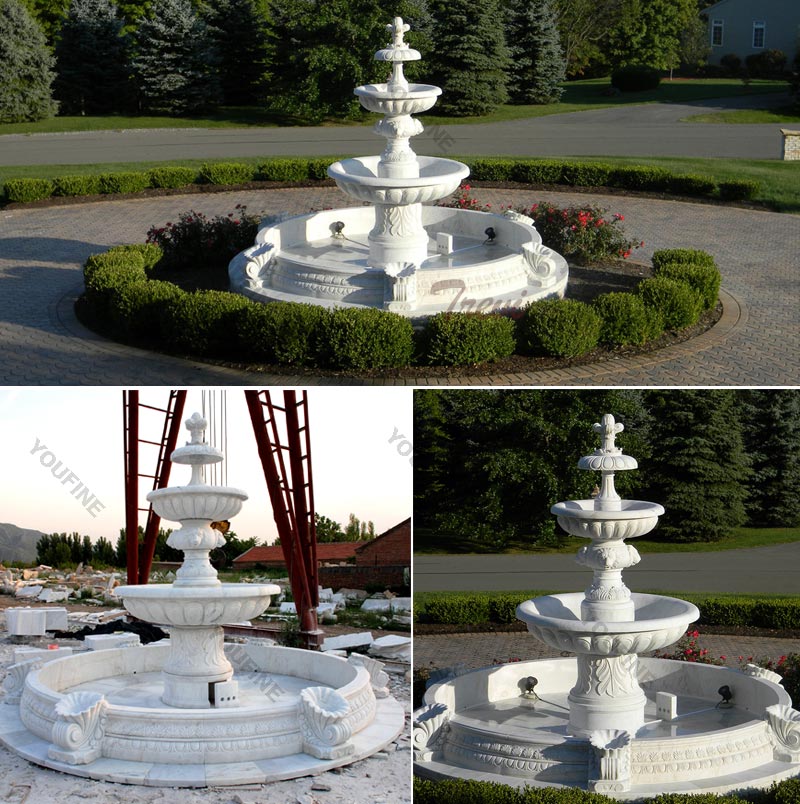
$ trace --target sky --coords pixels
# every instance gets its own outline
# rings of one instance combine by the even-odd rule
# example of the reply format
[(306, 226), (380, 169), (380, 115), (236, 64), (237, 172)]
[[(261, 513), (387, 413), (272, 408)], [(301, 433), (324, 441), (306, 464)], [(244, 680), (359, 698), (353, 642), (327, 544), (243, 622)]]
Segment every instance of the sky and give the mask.
[[(80, 532), (95, 541), (103, 535), (114, 544), (124, 523), (124, 465), (122, 389), (101, 387), (25, 388), (0, 389), (0, 521), (45, 532)], [(372, 520), (379, 534), (412, 514), (412, 400), (409, 388), (309, 388), (309, 417), (316, 512), (345, 525), (351, 512), (363, 521)], [(202, 409), (220, 411), (224, 394), (227, 410), (226, 485), (240, 488), (250, 496), (230, 525), (240, 538), (256, 537), (260, 543), (271, 543), (277, 533), (242, 389), (189, 389), (183, 419)], [(140, 415), (140, 438), (159, 441), (163, 425), (163, 415), (143, 409)], [(140, 404), (166, 407), (169, 388), (140, 388)], [(140, 472), (153, 474), (158, 448), (143, 446), (140, 453)], [(174, 464), (169, 485), (183, 485), (189, 481), (190, 467)], [(139, 485), (142, 504), (153, 482), (143, 479)], [(283, 404), (282, 389), (272, 390), (273, 403)], [(182, 429), (179, 445), (190, 439), (188, 430)], [(219, 415), (215, 429), (218, 441), (223, 428)], [(179, 527), (163, 521), (163, 526)]]

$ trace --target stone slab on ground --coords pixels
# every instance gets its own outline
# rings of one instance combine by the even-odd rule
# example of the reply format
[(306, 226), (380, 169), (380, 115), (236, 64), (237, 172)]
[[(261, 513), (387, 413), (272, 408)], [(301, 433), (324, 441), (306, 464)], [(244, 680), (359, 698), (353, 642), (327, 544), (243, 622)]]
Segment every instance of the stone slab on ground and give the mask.
[(347, 634), (324, 639), (321, 649), (324, 651), (335, 649), (344, 649), (370, 646), (374, 641), (373, 636), (371, 632), (363, 632), (365, 633)]

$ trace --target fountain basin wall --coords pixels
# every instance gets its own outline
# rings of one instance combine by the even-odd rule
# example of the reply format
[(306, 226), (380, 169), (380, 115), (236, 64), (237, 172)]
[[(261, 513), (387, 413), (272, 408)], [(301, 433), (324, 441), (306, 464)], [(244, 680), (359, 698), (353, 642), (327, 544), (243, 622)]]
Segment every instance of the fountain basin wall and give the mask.
[[(284, 702), (263, 697), (236, 707), (194, 710), (157, 706), (108, 704), (101, 754), (109, 758), (142, 762), (183, 764), (241, 762), (303, 753), (303, 739), (299, 720), (297, 695), (290, 695)], [(28, 674), (20, 705), (21, 721), (31, 733), (51, 742), (58, 703), (65, 698), (68, 691), (87, 683), (101, 690), (103, 679), (146, 674), (159, 674), (169, 654), (169, 645), (99, 651), (54, 661)], [(334, 689), (348, 701), (350, 709), (346, 719), (353, 735), (366, 728), (375, 716), (376, 701), (367, 671), (336, 657), (289, 648), (237, 646), (238, 650), (228, 648), (228, 657), (240, 672), (257, 670), (269, 677), (287, 676)]]
[[(562, 256), (543, 246), (536, 228), (500, 215), (423, 205), (422, 224), (429, 237), (428, 257), (415, 273), (416, 300), (405, 308), (387, 305), (392, 298), (391, 281), (383, 270), (369, 266), (368, 234), (376, 224), (374, 207), (353, 207), (324, 211), (289, 219), (260, 229), (254, 246), (237, 255), (229, 265), (231, 288), (257, 301), (311, 302), (328, 307), (368, 306), (391, 309), (408, 316), (426, 316), (445, 310), (486, 312), (507, 307), (523, 307), (535, 299), (564, 295), (568, 277), (568, 265)], [(439, 255), (436, 243), (437, 234), (453, 237), (453, 253)], [(332, 238), (332, 225), (338, 221), (344, 222), (343, 239)], [(486, 243), (485, 229), (493, 227), (497, 235), (493, 244)]]

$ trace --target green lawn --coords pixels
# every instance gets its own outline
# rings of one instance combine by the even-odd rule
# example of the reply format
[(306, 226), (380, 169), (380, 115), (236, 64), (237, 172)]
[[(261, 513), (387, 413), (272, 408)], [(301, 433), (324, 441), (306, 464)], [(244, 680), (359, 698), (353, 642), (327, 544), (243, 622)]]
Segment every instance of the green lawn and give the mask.
[[(739, 79), (686, 79), (664, 80), (656, 90), (615, 95), (608, 94), (610, 83), (608, 77), (578, 81), (565, 82), (565, 92), (560, 103), (541, 105), (504, 105), (491, 114), (481, 117), (456, 118), (427, 114), (421, 119), (429, 124), (485, 123), (528, 118), (608, 107), (641, 103), (682, 103), (706, 99), (780, 92), (787, 92), (787, 82), (755, 79), (747, 87)], [(267, 109), (247, 107), (227, 107), (211, 115), (194, 117), (145, 116), (139, 117), (115, 116), (93, 117), (89, 116), (59, 117), (30, 123), (0, 124), (0, 134), (17, 134), (162, 128), (211, 128), (293, 126), (310, 124), (300, 118), (274, 113)], [(326, 120), (322, 125), (373, 125), (376, 116), (365, 113), (360, 120)]]
[(800, 114), (793, 112), (792, 107), (787, 106), (776, 109), (756, 109), (729, 111), (690, 116), (682, 119), (682, 122), (697, 123), (716, 123), (749, 124), (800, 123)]
[[(761, 547), (800, 541), (800, 528), (737, 528), (729, 538), (718, 542), (678, 543), (669, 543), (640, 538), (631, 541), (641, 554), (656, 553), (677, 553), (712, 552), (728, 550)], [(416, 555), (451, 554), (469, 554), (477, 551), (459, 548), (464, 546), (463, 541), (442, 536), (437, 539), (437, 548), (423, 543), (430, 540), (431, 532), (416, 528), (414, 536)], [(536, 547), (522, 539), (512, 544), (506, 553), (565, 554), (573, 554), (588, 542), (584, 539), (563, 535), (556, 547)]]

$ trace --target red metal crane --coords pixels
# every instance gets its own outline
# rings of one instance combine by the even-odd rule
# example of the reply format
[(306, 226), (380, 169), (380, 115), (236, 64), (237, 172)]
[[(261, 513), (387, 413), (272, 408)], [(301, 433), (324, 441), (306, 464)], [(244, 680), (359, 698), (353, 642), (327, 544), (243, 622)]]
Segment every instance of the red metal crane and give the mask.
[[(284, 390), (284, 406), (274, 405), (269, 391), (245, 390), (245, 396), (262, 465), (299, 620), (301, 634), (308, 647), (318, 647), (322, 634), (317, 621), (318, 592), (318, 573), (307, 393), (303, 392), (299, 401), (295, 391)], [(153, 479), (152, 488), (164, 488), (168, 483), (171, 463), (167, 458), (176, 447), (187, 391), (171, 391), (167, 407), (161, 408), (141, 404), (137, 390), (123, 392), (125, 427), (125, 483), (127, 572), (129, 584), (148, 583), (160, 521), (151, 506), (140, 508), (139, 477)], [(140, 407), (162, 413), (164, 418), (161, 440), (157, 442), (141, 438), (139, 428)], [(139, 447), (142, 443), (160, 447), (154, 474), (142, 474), (139, 467)], [(143, 542), (140, 548), (138, 536), (139, 511), (148, 511)], [(281, 436), (281, 428), (285, 431), (285, 444)], [(283, 429), (278, 425), (282, 414)]]

